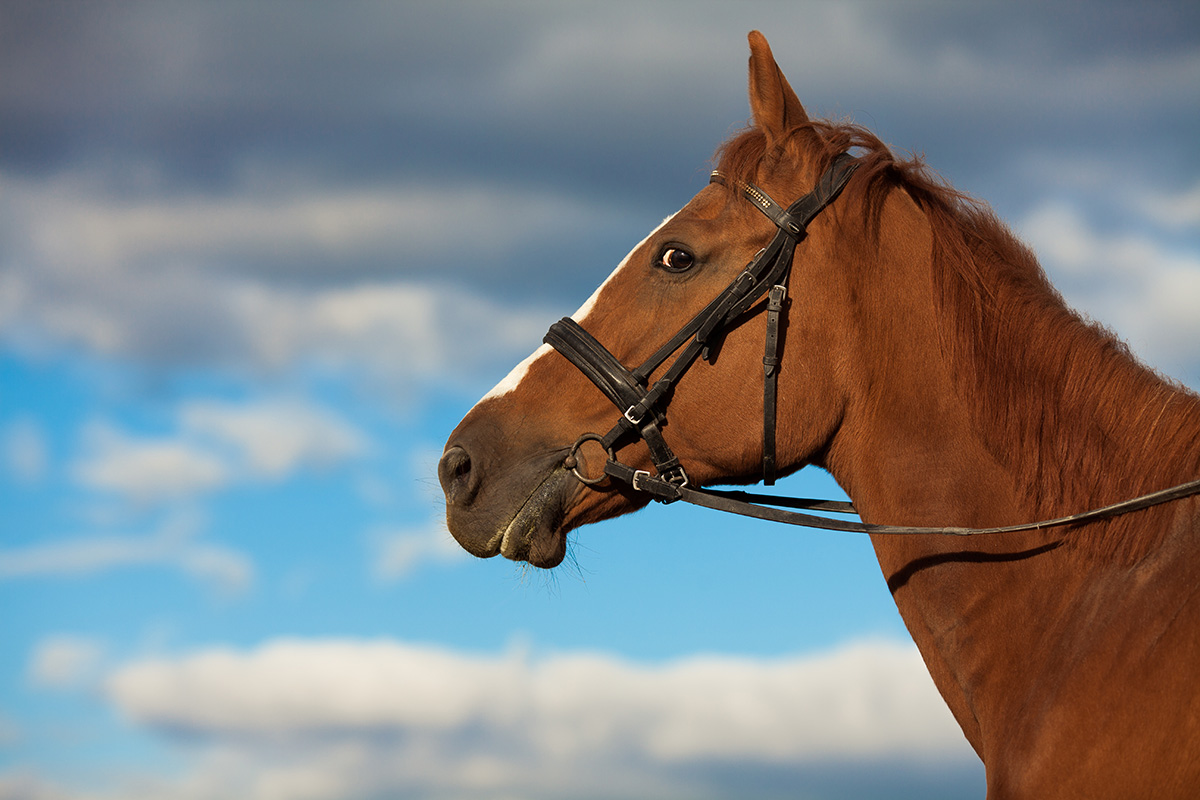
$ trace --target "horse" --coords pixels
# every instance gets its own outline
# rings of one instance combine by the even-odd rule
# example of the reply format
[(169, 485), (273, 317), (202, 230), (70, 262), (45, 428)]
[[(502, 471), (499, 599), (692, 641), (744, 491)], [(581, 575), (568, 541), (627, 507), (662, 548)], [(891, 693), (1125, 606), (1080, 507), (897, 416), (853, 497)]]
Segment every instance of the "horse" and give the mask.
[[(947, 186), (917, 158), (898, 158), (872, 132), (852, 124), (810, 119), (759, 32), (749, 33), (751, 125), (719, 147), (714, 180), (640, 242), (584, 305), (476, 405), (452, 432), (438, 467), (449, 531), (468, 552), (554, 567), (563, 560), (568, 532), (699, 486), (748, 484), (809, 465), (827, 469), (845, 491), (868, 530), (886, 583), (939, 691), (985, 768), (988, 798), (1200, 797), (1200, 503), (1193, 494), (1128, 514), (1011, 530), (1161, 489), (1200, 476), (1200, 397), (1140, 364), (1114, 335), (1070, 310), (1029, 251), (986, 206)], [(731, 286), (768, 280), (786, 291), (750, 289), (728, 303), (720, 327), (704, 325)], [(988, 536), (946, 536), (936, 526), (1000, 530)], [(808, 199), (806, 218), (776, 202), (775, 197)], [(689, 347), (682, 369), (661, 353)], [(769, 257), (786, 263), (782, 269), (758, 268)], [(909, 526), (901, 537), (885, 526)]]

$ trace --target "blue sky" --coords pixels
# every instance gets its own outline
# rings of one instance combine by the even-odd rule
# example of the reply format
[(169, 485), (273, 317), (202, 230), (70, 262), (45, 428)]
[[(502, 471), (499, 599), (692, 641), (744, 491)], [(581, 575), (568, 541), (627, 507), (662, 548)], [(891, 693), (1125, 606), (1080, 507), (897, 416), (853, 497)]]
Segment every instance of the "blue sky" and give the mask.
[[(745, 32), (762, 28), (810, 114), (854, 119), (991, 205), (1035, 250), (1070, 304), (1117, 330), (1146, 361), (1195, 390), (1200, 377), (1200, 10), (1188, 3), (838, 3), (823, 3), (77, 3), (5, 3), (0, 16), (0, 796), (4, 800), (614, 797), (982, 797), (982, 771), (938, 699), (894, 609), (867, 541), (661, 506), (577, 532), (568, 564), (551, 573), (466, 557), (445, 531), (434, 467), (446, 436), (473, 402), (537, 345), (548, 323), (573, 310), (646, 232), (703, 186), (714, 147), (747, 120)], [(803, 473), (780, 485), (794, 494), (837, 494), (827, 475)]]

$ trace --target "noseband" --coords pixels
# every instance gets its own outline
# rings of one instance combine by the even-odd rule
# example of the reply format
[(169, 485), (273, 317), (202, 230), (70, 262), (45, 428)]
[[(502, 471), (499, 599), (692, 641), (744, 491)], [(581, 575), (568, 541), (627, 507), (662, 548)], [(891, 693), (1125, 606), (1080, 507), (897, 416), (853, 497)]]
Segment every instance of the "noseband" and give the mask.
[[(730, 284), (643, 363), (631, 371), (577, 322), (568, 316), (553, 324), (543, 339), (579, 369), (623, 414), (608, 434), (585, 433), (572, 445), (563, 464), (584, 484), (595, 485), (610, 477), (663, 502), (682, 501), (756, 518), (822, 529), (861, 533), (969, 535), (1026, 531), (1108, 518), (1200, 493), (1200, 480), (1072, 516), (1031, 523), (992, 528), (924, 527), (881, 525), (830, 519), (764, 505), (841, 513), (856, 513), (850, 503), (781, 497), (736, 491), (703, 490), (690, 486), (685, 469), (662, 435), (667, 405), (676, 382), (700, 357), (712, 362), (725, 332), (766, 294), (767, 298), (763, 415), (763, 483), (773, 485), (776, 477), (776, 404), (781, 315), (787, 302), (788, 284), (795, 248), (805, 238), (808, 224), (841, 193), (859, 164), (849, 153), (838, 154), (812, 190), (784, 209), (757, 185), (733, 180), (714, 170), (710, 182), (733, 188), (776, 224), (777, 233)], [(630, 435), (639, 437), (647, 443), (655, 472), (635, 469), (616, 460), (615, 447)], [(577, 453), (588, 440), (598, 442), (608, 454), (603, 476), (594, 479), (580, 472)], [(651, 385), (650, 377), (677, 352), (674, 362)]]

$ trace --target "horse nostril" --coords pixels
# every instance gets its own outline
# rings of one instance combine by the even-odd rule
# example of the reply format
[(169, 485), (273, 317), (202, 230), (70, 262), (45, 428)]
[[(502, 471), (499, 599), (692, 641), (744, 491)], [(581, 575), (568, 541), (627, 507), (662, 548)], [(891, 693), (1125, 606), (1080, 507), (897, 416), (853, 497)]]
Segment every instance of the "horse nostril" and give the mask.
[(457, 445), (448, 449), (439, 461), (438, 470), (439, 480), (443, 488), (447, 503), (453, 505), (462, 505), (468, 503), (474, 495), (477, 481), (473, 480), (472, 461), (466, 450)]

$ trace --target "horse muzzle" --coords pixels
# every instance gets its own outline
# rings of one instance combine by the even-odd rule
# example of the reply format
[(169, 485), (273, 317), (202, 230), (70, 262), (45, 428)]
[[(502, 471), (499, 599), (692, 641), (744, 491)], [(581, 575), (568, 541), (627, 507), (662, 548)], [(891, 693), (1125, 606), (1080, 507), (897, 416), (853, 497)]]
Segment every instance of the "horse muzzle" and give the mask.
[(563, 523), (574, 495), (581, 485), (573, 473), (562, 466), (568, 450), (561, 448), (544, 449), (524, 458), (515, 458), (500, 446), (506, 437), (482, 435), (477, 428), (460, 428), (451, 438), (438, 465), (438, 476), (445, 495), (447, 525), (454, 538), (471, 554), (485, 559), (497, 555), (543, 568), (556, 567), (565, 557), (566, 539)]

